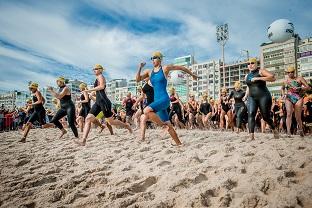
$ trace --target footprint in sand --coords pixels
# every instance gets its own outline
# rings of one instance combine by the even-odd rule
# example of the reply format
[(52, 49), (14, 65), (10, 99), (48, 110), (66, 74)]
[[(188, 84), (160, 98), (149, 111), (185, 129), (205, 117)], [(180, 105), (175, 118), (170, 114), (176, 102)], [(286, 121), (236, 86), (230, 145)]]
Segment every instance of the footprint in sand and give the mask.
[(156, 182), (157, 184), (157, 178), (153, 176), (151, 176), (138, 183), (133, 184), (132, 186), (127, 189), (128, 190), (135, 193), (143, 192), (151, 186), (155, 184)]
[(158, 164), (156, 165), (161, 167), (164, 166), (169, 165), (172, 163), (168, 161), (163, 161)]

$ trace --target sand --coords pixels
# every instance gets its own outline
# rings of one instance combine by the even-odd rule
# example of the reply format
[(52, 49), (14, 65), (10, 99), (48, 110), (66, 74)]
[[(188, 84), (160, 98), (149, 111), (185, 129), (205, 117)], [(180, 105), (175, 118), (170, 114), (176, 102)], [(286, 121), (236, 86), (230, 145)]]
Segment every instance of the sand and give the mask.
[(19, 132), (0, 133), (0, 152), (1, 164), (0, 187), (0, 207), (161, 207), (231, 207), (254, 208), (266, 207), (279, 208), (301, 207), (312, 208), (312, 138), (301, 138), (297, 136), (275, 140), (271, 134), (256, 134), (256, 140), (251, 142), (244, 142), (244, 138), (248, 137), (246, 133), (237, 134), (229, 132), (190, 130), (180, 130), (178, 132), (185, 146), (177, 148), (171, 145), (169, 138), (162, 130), (147, 130), (147, 142), (138, 142), (138, 131), (129, 137), (126, 130), (115, 129), (116, 135), (110, 136), (106, 129), (101, 135), (93, 129), (85, 147), (80, 147), (72, 142), (70, 133), (62, 139), (56, 139), (59, 133), (58, 129), (32, 130), (26, 143), (22, 144), (16, 141), (21, 137)]

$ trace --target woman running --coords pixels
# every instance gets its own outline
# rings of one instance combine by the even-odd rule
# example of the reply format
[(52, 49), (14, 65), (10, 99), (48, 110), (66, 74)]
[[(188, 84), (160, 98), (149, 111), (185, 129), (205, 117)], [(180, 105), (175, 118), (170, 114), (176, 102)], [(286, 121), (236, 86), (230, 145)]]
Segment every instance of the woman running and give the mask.
[(76, 115), (74, 114), (76, 113), (75, 106), (72, 100), (71, 99), (71, 93), (70, 89), (66, 86), (64, 77), (59, 77), (56, 81), (57, 84), (59, 88), (58, 93), (57, 91), (56, 93), (52, 87), (48, 87), (48, 89), (55, 98), (59, 99), (60, 103), (60, 108), (56, 113), (50, 122), (44, 125), (43, 124), (43, 128), (49, 128), (54, 126), (54, 125), (61, 130), (61, 134), (59, 138), (62, 138), (67, 132), (64, 127), (59, 120), (66, 116), (67, 116), (68, 123), (75, 137), (78, 138), (78, 131), (76, 127), (75, 120)]
[(96, 116), (102, 111), (104, 115), (106, 122), (110, 125), (114, 125), (123, 127), (128, 129), (131, 134), (132, 130), (129, 124), (126, 124), (118, 120), (113, 118), (112, 107), (111, 101), (108, 98), (105, 92), (106, 85), (106, 81), (105, 78), (102, 73), (104, 69), (100, 64), (96, 64), (93, 70), (96, 77), (95, 83), (94, 84), (94, 88), (86, 90), (84, 91), (88, 93), (95, 91), (96, 93), (96, 98), (95, 102), (86, 118), (86, 120), (83, 132), (83, 136), (81, 141), (74, 141), (78, 144), (83, 146), (86, 144), (86, 140), (90, 131), (91, 127), (91, 123), (92, 123), (98, 124), (98, 120), (97, 122), (95, 115)]
[[(229, 101), (227, 94), (227, 90), (226, 88), (222, 88), (221, 91), (220, 98), (219, 102), (221, 106), (220, 124), (221, 130), (232, 128), (233, 114), (231, 106), (231, 104)], [(225, 124), (224, 122), (225, 119)]]
[(79, 86), (80, 92), (81, 90), (80, 101), (77, 101), (77, 104), (81, 104), (81, 108), (78, 115), (77, 121), (78, 125), (80, 128), (81, 132), (83, 132), (84, 122), (85, 124), (85, 119), (87, 116), (91, 108), (90, 105), (90, 101), (89, 96), (87, 92), (84, 91), (87, 90), (87, 85), (85, 83), (81, 83)]
[(229, 99), (235, 98), (234, 99), (234, 110), (236, 117), (236, 132), (239, 133), (240, 129), (244, 129), (243, 127), (243, 123), (244, 117), (247, 112), (247, 108), (245, 104), (243, 99), (245, 96), (245, 92), (241, 89), (241, 85), (240, 81), (236, 81), (234, 85), (234, 90), (232, 91), (231, 92), (228, 98)]
[[(181, 145), (181, 143), (176, 132), (172, 126), (169, 120), (169, 116), (167, 110), (170, 104), (170, 99), (166, 90), (167, 84), (167, 77), (170, 71), (176, 70), (180, 70), (185, 72), (191, 75), (195, 79), (197, 79), (197, 76), (193, 74), (190, 70), (182, 66), (166, 66), (162, 67), (161, 63), (164, 56), (159, 52), (153, 52), (151, 59), (153, 63), (153, 69), (146, 71), (141, 75), (141, 71), (145, 65), (145, 63), (141, 63), (138, 71), (136, 77), (136, 81), (138, 82), (145, 79), (149, 77), (154, 89), (154, 101), (148, 106), (144, 109), (144, 113), (147, 117), (147, 118), (161, 126), (168, 126), (168, 131), (170, 135), (177, 145)], [(158, 114), (157, 116), (156, 111)]]
[(42, 95), (38, 89), (38, 84), (33, 82), (29, 85), (29, 90), (30, 90), (33, 96), (32, 99), (33, 102), (32, 103), (28, 103), (28, 106), (32, 106), (34, 110), (33, 111), (28, 120), (25, 126), (23, 136), (21, 140), (19, 141), (24, 143), (26, 142), (26, 138), (35, 121), (38, 121), (40, 125), (46, 124), (45, 123), (46, 112), (43, 106), (44, 102), (44, 97), (43, 99)]
[(250, 137), (250, 140), (254, 140), (255, 119), (256, 115), (258, 109), (260, 109), (260, 113), (263, 119), (270, 127), (273, 131), (274, 135), (274, 138), (278, 139), (279, 137), (278, 132), (275, 128), (274, 123), (270, 115), (270, 113), (272, 102), (271, 94), (266, 86), (266, 81), (270, 81), (272, 82), (276, 80), (273, 74), (268, 71), (264, 69), (259, 69), (257, 65), (257, 58), (250, 58), (248, 62), (248, 66), (249, 72), (245, 77), (247, 88), (246, 94), (248, 97), (248, 125)]
[(285, 99), (285, 103), (287, 114), (286, 120), (287, 132), (288, 137), (292, 136), (291, 135), (291, 131), (290, 131), (292, 123), (292, 118), (293, 112), (295, 113), (295, 117), (299, 127), (298, 131), (301, 137), (303, 137), (304, 136), (302, 120), (303, 98), (304, 93), (305, 91), (310, 89), (310, 86), (309, 86), (304, 78), (299, 76), (295, 77), (295, 68), (291, 66), (286, 70), (288, 77), (284, 82), (282, 88), (282, 94)]
[(170, 90), (170, 100), (171, 106), (169, 116), (169, 120), (173, 123), (172, 119), (174, 115), (177, 115), (177, 119), (174, 119), (174, 123), (175, 123), (177, 127), (184, 128), (185, 128), (184, 121), (183, 119), (181, 106), (179, 97), (174, 88), (172, 87)]

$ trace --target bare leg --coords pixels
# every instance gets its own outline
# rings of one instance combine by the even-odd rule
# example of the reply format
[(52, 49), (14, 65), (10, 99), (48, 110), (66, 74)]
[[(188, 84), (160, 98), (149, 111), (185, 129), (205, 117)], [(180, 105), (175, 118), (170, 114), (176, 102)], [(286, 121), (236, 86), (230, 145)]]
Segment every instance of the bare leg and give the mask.
[(146, 125), (146, 121), (147, 123), (148, 118), (147, 116), (143, 114), (142, 116), (141, 114), (140, 123), (140, 131), (141, 129), (140, 133), (141, 139), (143, 142), (145, 139)]
[(88, 114), (86, 118), (85, 127), (84, 125), (83, 134), (82, 141), (76, 140), (73, 141), (82, 146), (84, 146), (86, 144), (86, 140), (90, 131), (91, 127), (91, 123), (94, 122), (96, 121), (94, 120), (97, 120), (94, 115), (90, 114)]
[(129, 130), (130, 133), (132, 133), (132, 130), (129, 124), (128, 123), (124, 123), (116, 119), (114, 119), (111, 117), (109, 118), (106, 119), (106, 120), (108, 124), (116, 126), (120, 126)]
[(168, 122), (166, 122), (169, 128), (168, 131), (173, 140), (175, 141), (176, 145), (182, 145), (181, 141), (179, 140), (178, 136), (171, 123), (170, 122), (169, 120)]
[(298, 131), (301, 137), (304, 137), (303, 126), (302, 120), (301, 117), (302, 110), (303, 104), (303, 99), (299, 99), (301, 100), (298, 100), (294, 107), (295, 109), (294, 108), (296, 120), (298, 124), (299, 129)]
[(287, 99), (285, 100), (285, 104), (287, 115), (286, 119), (287, 135), (289, 136), (291, 135), (291, 131), (292, 117), (294, 111), (293, 104)]
[(32, 126), (32, 124), (28, 122), (27, 122), (25, 127), (22, 139), (19, 141), (25, 143), (26, 142), (26, 138)]

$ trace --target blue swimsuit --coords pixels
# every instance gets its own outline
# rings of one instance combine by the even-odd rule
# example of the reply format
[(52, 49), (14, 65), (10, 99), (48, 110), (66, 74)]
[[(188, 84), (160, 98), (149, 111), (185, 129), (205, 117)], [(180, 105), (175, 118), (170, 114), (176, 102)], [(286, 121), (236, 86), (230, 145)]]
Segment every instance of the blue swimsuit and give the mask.
[(154, 101), (148, 106), (150, 107), (157, 113), (161, 120), (165, 122), (169, 121), (169, 117), (167, 109), (170, 105), (170, 99), (168, 94), (166, 90), (167, 84), (167, 80), (164, 73), (162, 68), (160, 68), (158, 72), (154, 72), (154, 70), (152, 70), (151, 76), (150, 80), (153, 86), (154, 90)]

